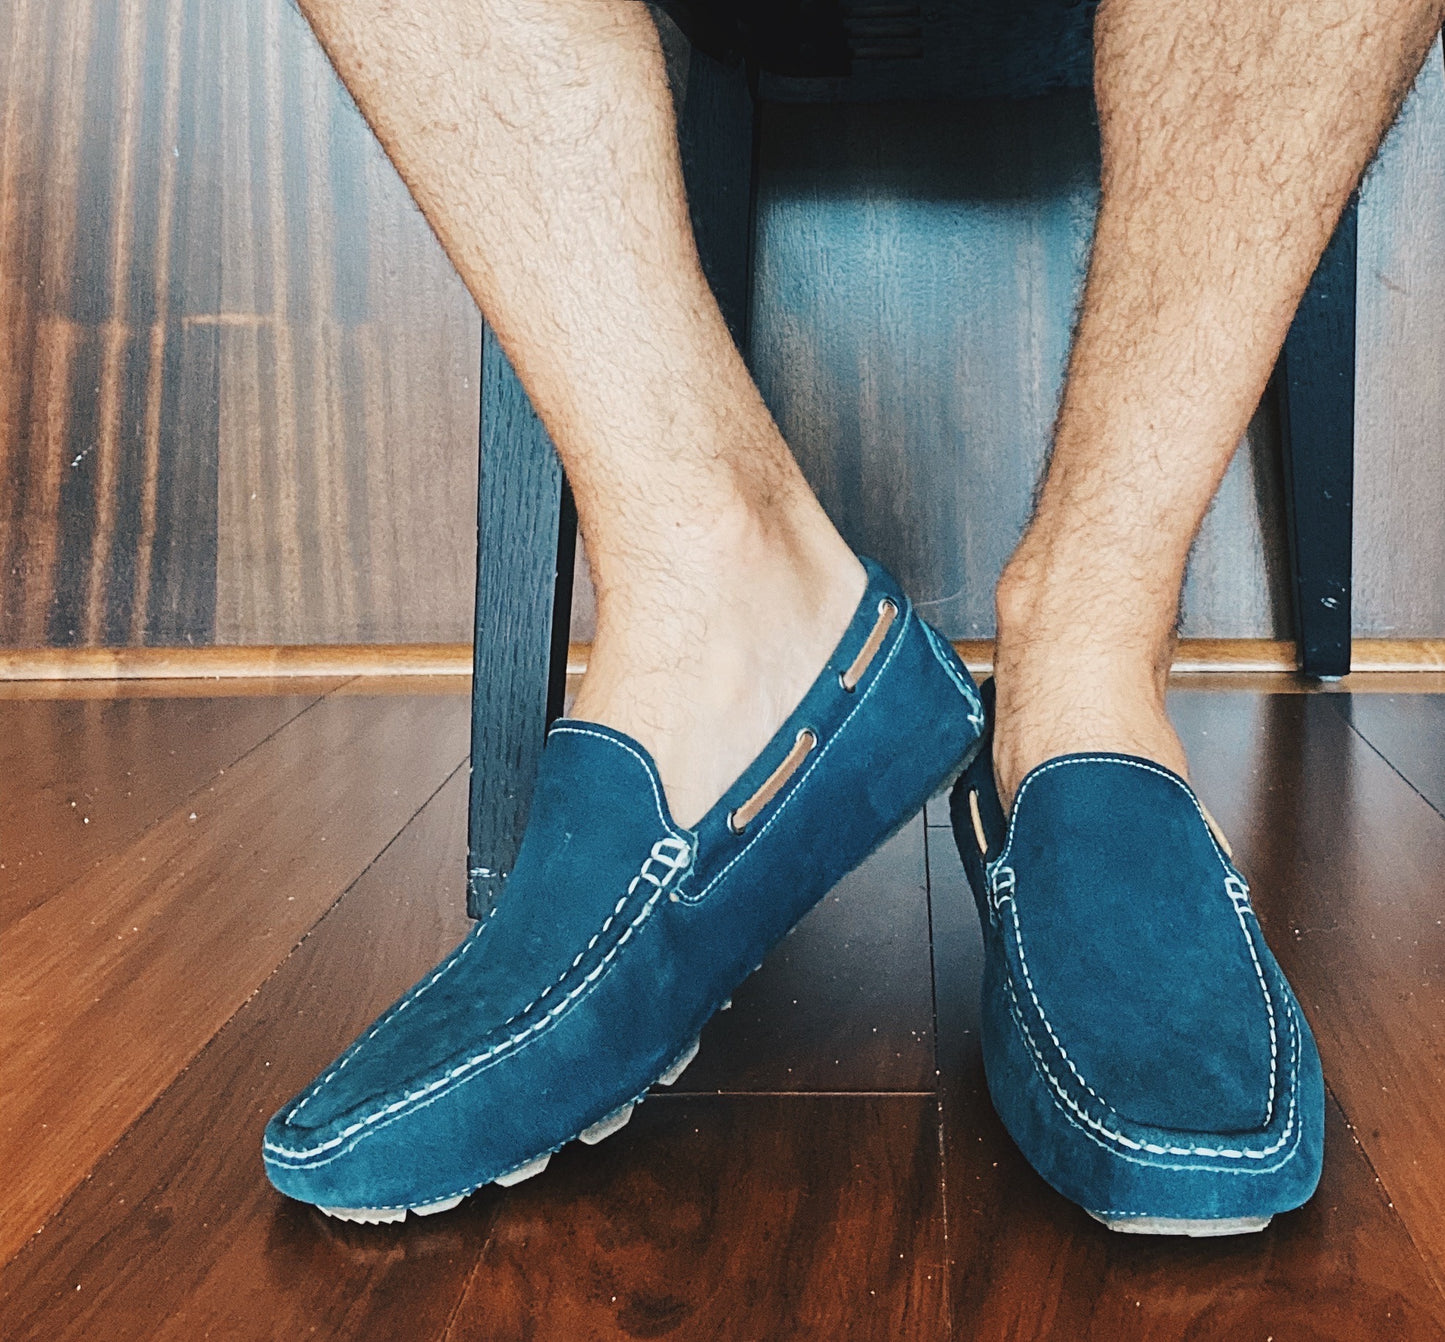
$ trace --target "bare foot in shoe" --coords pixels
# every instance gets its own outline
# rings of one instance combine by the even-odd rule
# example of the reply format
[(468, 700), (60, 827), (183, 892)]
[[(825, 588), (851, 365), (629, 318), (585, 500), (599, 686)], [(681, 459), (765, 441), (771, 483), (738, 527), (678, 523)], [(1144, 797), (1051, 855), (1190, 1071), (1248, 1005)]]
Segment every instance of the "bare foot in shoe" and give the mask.
[(634, 572), (624, 589), (598, 591), (599, 628), (589, 666), (572, 713), (629, 734), (648, 750), (658, 767), (674, 820), (685, 828), (696, 823), (757, 757), (813, 684), (850, 622), (866, 587), (866, 574), (856, 557), (830, 526), (809, 527), (806, 536), (778, 534), (778, 524), (742, 515), (732, 519), (712, 519), (705, 533), (692, 536), (667, 572)]

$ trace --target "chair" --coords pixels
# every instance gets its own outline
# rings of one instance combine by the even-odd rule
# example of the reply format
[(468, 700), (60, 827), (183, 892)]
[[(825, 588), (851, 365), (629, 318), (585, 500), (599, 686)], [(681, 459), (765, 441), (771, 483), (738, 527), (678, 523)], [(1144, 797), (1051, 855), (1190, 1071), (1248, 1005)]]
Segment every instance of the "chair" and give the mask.
[[(748, 23), (749, 6), (738, 5), (739, 21), (727, 33), (691, 24), (696, 42), (680, 54), (684, 74), (678, 132), (693, 220), (704, 268), (739, 347), (746, 349), (754, 198), (756, 108), (761, 101), (897, 100), (1019, 92), (1020, 79), (1037, 81), (1027, 92), (1087, 81), (1090, 6), (1070, 0), (1015, 0), (1010, 25), (1029, 22), (1048, 42), (1051, 61), (1008, 62), (1012, 31), (980, 35), (948, 5), (807, 0), (768, 0), (769, 23)], [(561, 713), (565, 689), (576, 531), (576, 510), (555, 452), (489, 327), (482, 351), (477, 577), (469, 830), (468, 911), (480, 917), (493, 902), (518, 851), (546, 725)], [(1305, 676), (1334, 679), (1349, 671), (1354, 397), (1356, 206), (1352, 200), (1295, 316), (1272, 386), (1279, 399), (1290, 563), (1300, 667)], [(686, 24), (688, 0), (672, 0), (674, 11)]]

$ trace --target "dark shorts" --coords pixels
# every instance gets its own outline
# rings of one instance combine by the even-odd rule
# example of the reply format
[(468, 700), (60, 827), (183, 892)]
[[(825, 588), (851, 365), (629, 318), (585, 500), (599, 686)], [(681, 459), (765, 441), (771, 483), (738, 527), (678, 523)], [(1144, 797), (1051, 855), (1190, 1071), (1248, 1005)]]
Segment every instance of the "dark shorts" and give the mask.
[(912, 61), (936, 67), (942, 60), (951, 69), (954, 92), (977, 97), (1028, 96), (1059, 87), (1086, 87), (1091, 81), (1093, 16), (1098, 0), (926, 0), (912, 4), (878, 0), (651, 0), (655, 7), (669, 15), (697, 46), (720, 58), (746, 57), (765, 73), (806, 78), (840, 76), (891, 67), (901, 75)]

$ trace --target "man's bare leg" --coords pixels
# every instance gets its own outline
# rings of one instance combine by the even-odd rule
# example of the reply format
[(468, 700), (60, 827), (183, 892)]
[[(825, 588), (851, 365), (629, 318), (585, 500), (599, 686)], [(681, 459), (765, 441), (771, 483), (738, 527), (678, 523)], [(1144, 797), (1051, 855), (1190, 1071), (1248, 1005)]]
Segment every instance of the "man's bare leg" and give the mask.
[(999, 586), (997, 773), (1006, 805), (1027, 770), (1061, 753), (1100, 748), (1144, 755), (1183, 773), (1185, 756), (1163, 708), (1184, 564), (1195, 533), (1263, 390), (1300, 296), (1351, 191), (1415, 75), (1441, 22), (1441, 0), (1222, 0), (1206, 10), (1165, 0), (1103, 0), (1096, 29), (1096, 89), (1102, 129), (1103, 193), (1091, 266), (1049, 472), (1037, 511)]
[(687, 212), (663, 59), (650, 16), (637, 0), (301, 0), (306, 14), (504, 346), (557, 446), (574, 489), (598, 593), (598, 633), (574, 713), (627, 732), (654, 754), (677, 822), (694, 823), (756, 756), (812, 683), (847, 625), (865, 586), (864, 573), (813, 497), (744, 367), (700, 270)]

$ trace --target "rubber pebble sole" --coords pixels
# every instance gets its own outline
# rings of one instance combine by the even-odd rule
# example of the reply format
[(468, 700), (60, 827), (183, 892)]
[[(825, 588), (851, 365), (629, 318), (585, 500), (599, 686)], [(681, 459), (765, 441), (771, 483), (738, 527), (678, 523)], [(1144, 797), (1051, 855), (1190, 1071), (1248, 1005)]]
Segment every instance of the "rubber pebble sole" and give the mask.
[(675, 1083), (698, 1054), (700, 1046), (700, 1039), (694, 1039), (686, 1051), (666, 1070), (658, 1078), (656, 1084), (670, 1086)]
[[(461, 1203), (466, 1193), (421, 1206), (394, 1209), (346, 1208), (318, 1206), (318, 1210), (335, 1219), (362, 1224), (391, 1224), (403, 1221), (409, 1212), (418, 1215), (429, 1215), (453, 1209)], [(626, 1126), (642, 1096), (621, 1106), (580, 1132), (576, 1138), (587, 1145), (595, 1145)], [(554, 1152), (549, 1152), (490, 1181), (501, 1187), (511, 1187), (544, 1172)], [(652, 1084), (670, 1086), (677, 1081), (699, 1052), (700, 1040), (695, 1038), (682, 1053)]]
[(595, 1145), (620, 1129), (629, 1122), (637, 1102), (629, 1102), (581, 1132), (577, 1139), (587, 1145)]
[(380, 1210), (319, 1207), (321, 1211), (335, 1218), (365, 1224), (391, 1223), (403, 1220), (408, 1210), (415, 1215), (424, 1216), (451, 1210), (460, 1204), (463, 1196), (459, 1195), (429, 1204), (405, 1209)]
[(1183, 1236), (1201, 1238), (1232, 1236), (1260, 1232), (1268, 1226), (1272, 1216), (1211, 1219), (1198, 1219), (1151, 1217), (1121, 1217), (1089, 1212), (1089, 1216), (1117, 1233), (1160, 1236)]
[(550, 1161), (552, 1152), (549, 1152), (497, 1178), (492, 1182), (503, 1187), (510, 1187), (541, 1173), (546, 1168)]

